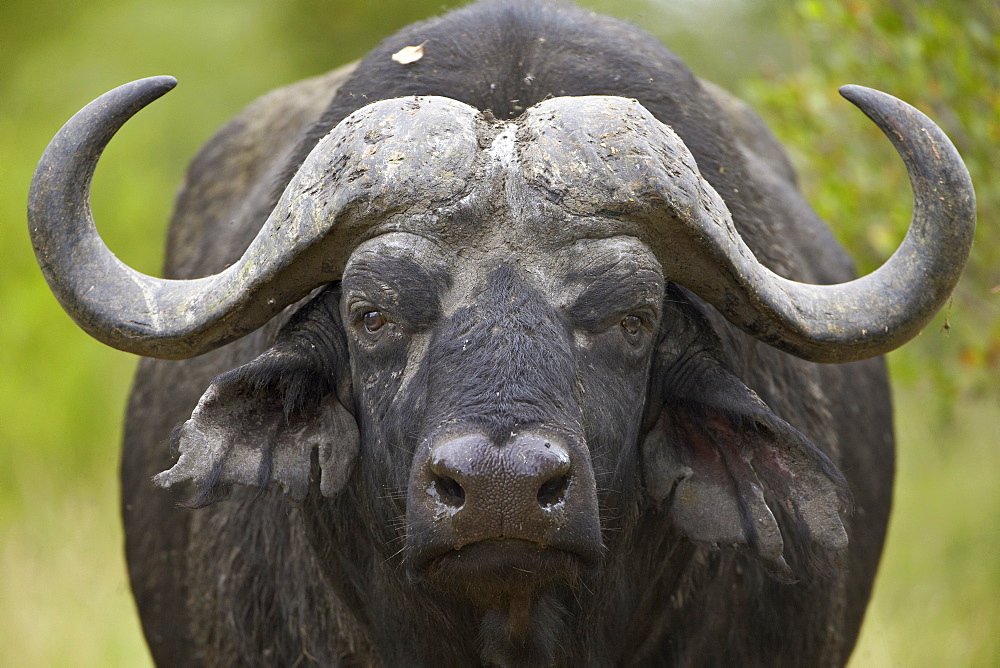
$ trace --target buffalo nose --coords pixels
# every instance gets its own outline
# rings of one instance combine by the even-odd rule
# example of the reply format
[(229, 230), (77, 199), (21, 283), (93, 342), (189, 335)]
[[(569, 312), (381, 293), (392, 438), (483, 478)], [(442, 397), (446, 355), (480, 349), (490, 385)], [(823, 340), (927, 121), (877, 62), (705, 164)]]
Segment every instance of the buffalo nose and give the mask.
[(494, 446), (484, 435), (472, 434), (454, 438), (440, 444), (432, 450), (429, 464), (435, 492), (439, 502), (455, 509), (462, 509), (468, 520), (497, 524), (525, 524), (539, 518), (539, 513), (563, 502), (571, 480), (571, 460), (566, 448), (554, 439), (535, 434), (518, 435), (501, 447)]
[[(599, 561), (602, 545), (595, 480), (585, 444), (532, 429), (514, 434), (503, 444), (475, 429), (456, 435), (424, 441), (411, 470), (407, 502), (407, 558), (417, 571), (446, 553), (461, 552), (467, 545), (497, 541), (481, 558), (503, 560), (509, 540), (527, 542), (542, 550), (550, 548), (576, 555), (591, 564)], [(462, 563), (484, 566), (486, 562), (472, 560)]]

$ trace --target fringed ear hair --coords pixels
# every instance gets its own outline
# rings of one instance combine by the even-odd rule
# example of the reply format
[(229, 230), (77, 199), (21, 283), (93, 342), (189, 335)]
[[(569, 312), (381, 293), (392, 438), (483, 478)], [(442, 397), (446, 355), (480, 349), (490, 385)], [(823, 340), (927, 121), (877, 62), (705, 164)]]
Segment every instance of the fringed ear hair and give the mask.
[(359, 433), (354, 417), (344, 408), (339, 395), (346, 393), (347, 384), (337, 379), (349, 377), (349, 360), (338, 311), (339, 289), (331, 287), (302, 308), (279, 333), (276, 344), (249, 363), (217, 377), (202, 396), (190, 419), (175, 430), (172, 439), (180, 458), (171, 469), (157, 475), (153, 480), (164, 488), (188, 479), (196, 485), (195, 496), (184, 505), (198, 508), (226, 498), (234, 483), (256, 487), (262, 495), (272, 483), (278, 483), (289, 496), (300, 501), (306, 496), (311, 480), (313, 450), (317, 452), (322, 495), (334, 496), (345, 486), (359, 449)]
[[(647, 417), (648, 432), (641, 447), (646, 488), (652, 499), (666, 510), (677, 529), (695, 543), (713, 547), (734, 546), (751, 550), (778, 580), (792, 581), (801, 567), (828, 573), (847, 546), (847, 536), (840, 516), (851, 506), (845, 479), (830, 460), (801, 433), (772, 412), (756, 394), (721, 364), (721, 345), (707, 320), (685, 297), (681, 290), (673, 286), (667, 292), (663, 325), (670, 328), (654, 355), (650, 397), (655, 400)], [(784, 557), (794, 554), (792, 569)]]

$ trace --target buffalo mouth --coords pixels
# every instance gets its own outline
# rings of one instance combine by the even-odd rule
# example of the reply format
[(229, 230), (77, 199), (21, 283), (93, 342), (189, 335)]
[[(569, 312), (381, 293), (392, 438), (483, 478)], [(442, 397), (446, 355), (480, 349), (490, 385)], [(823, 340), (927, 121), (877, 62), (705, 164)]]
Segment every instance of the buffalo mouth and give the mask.
[(431, 587), (466, 600), (481, 608), (493, 608), (507, 604), (511, 600), (525, 597), (534, 598), (542, 592), (559, 585), (574, 587), (582, 577), (595, 568), (596, 563), (592, 555), (586, 555), (513, 537), (482, 540), (449, 550), (424, 553), (412, 561), (411, 575)]

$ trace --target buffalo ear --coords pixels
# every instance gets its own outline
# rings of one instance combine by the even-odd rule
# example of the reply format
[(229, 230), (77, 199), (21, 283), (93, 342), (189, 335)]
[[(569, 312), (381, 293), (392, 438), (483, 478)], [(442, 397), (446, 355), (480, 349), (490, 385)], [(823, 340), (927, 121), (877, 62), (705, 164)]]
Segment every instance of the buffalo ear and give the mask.
[[(354, 417), (345, 409), (337, 395), (337, 371), (349, 368), (343, 339), (328, 334), (342, 333), (334, 306), (312, 303), (303, 308), (282, 330), (275, 345), (249, 363), (217, 377), (202, 396), (190, 419), (173, 431), (172, 442), (180, 457), (172, 468), (153, 477), (156, 484), (165, 487), (190, 479), (196, 486), (195, 496), (184, 505), (198, 508), (226, 498), (234, 484), (257, 487), (261, 494), (273, 483), (278, 483), (289, 496), (299, 501), (307, 495), (311, 482), (314, 451), (320, 476), (319, 489), (324, 496), (334, 496), (345, 486), (359, 451), (359, 431)], [(322, 347), (311, 333), (325, 331)]]
[[(650, 497), (668, 512), (672, 523), (690, 541), (714, 548), (727, 545), (750, 550), (774, 577), (784, 581), (795, 579), (785, 557), (791, 555), (796, 576), (804, 567), (825, 573), (834, 567), (847, 546), (847, 536), (840, 514), (849, 510), (850, 502), (847, 486), (841, 472), (801, 433), (772, 412), (757, 395), (721, 365), (716, 352), (718, 349), (709, 336), (705, 346), (673, 336), (657, 352), (664, 354), (654, 359), (652, 381), (659, 386), (650, 394), (658, 400), (659, 415), (649, 415), (651, 426), (641, 446), (645, 486)], [(709, 325), (698, 315), (685, 312), (686, 327)], [(689, 354), (677, 355), (684, 346)], [(703, 335), (697, 337), (702, 344), (706, 343)]]

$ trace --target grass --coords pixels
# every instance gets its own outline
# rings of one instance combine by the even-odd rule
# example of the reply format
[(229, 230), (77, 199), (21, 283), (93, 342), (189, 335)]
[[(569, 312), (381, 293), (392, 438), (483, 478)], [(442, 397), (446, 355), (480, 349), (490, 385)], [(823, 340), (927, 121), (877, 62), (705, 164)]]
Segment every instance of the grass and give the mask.
[(0, 666), (141, 666), (151, 664), (128, 587), (122, 545), (122, 532), (117, 510), (117, 476), (112, 462), (85, 483), (69, 489), (37, 488), (37, 496), (17, 514), (5, 519), (0, 535), (0, 644)]
[(1000, 586), (998, 530), (1000, 526), (1000, 490), (995, 479), (1000, 466), (1000, 451), (997, 427), (1000, 423), (1000, 407), (991, 396), (964, 402), (954, 408), (954, 418), (941, 423), (927, 407), (937, 405), (933, 388), (927, 387), (897, 391), (896, 405), (898, 440), (896, 497), (886, 549), (862, 636), (851, 665), (856, 666), (1000, 666), (1000, 645), (996, 631), (1000, 629), (997, 596)]

